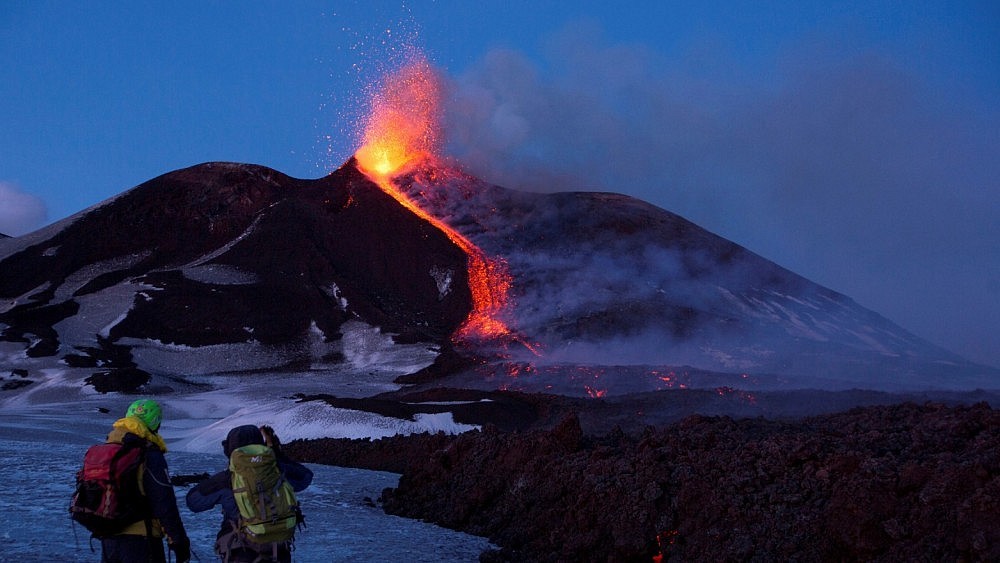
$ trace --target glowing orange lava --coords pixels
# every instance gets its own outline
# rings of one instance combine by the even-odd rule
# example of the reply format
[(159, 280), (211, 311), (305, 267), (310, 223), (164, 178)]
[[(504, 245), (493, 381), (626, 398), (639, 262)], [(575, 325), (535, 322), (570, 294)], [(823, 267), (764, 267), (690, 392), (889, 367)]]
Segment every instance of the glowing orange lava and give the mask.
[(360, 168), (368, 175), (379, 180), (387, 180), (405, 170), (408, 166), (432, 156), (436, 151), (439, 137), (440, 85), (438, 78), (430, 64), (422, 57), (414, 56), (408, 64), (391, 76), (386, 78), (381, 90), (372, 94), (370, 111), (365, 121), (361, 146), (355, 155)]
[(359, 169), (402, 205), (446, 234), (467, 256), (468, 279), (472, 298), (472, 310), (457, 333), (457, 337), (500, 337), (510, 335), (510, 330), (498, 316), (507, 303), (511, 280), (503, 261), (491, 258), (464, 236), (417, 205), (392, 179), (416, 166), (434, 162), (439, 140), (440, 83), (434, 70), (423, 57), (413, 57), (409, 64), (385, 79), (382, 90), (372, 95), (370, 112), (365, 122), (361, 148), (355, 154)]

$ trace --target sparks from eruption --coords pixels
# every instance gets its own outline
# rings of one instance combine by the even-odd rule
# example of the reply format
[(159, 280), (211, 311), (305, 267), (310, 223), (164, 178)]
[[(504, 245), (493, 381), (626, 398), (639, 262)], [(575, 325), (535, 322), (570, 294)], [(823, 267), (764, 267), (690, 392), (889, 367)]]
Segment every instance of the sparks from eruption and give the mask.
[(393, 180), (418, 165), (435, 165), (439, 139), (439, 121), (441, 86), (435, 70), (422, 55), (412, 54), (405, 65), (396, 72), (386, 76), (380, 90), (371, 95), (369, 112), (364, 124), (361, 146), (355, 155), (359, 169), (403, 206), (440, 230), (467, 255), (468, 280), (472, 297), (472, 309), (457, 333), (456, 337), (503, 337), (511, 335), (511, 331), (499, 317), (508, 300), (511, 278), (502, 260), (492, 258), (460, 233), (422, 208)]
[[(419, 55), (413, 55), (408, 63), (392, 75), (386, 76), (381, 90), (371, 94), (369, 113), (365, 119), (361, 146), (355, 155), (361, 170), (381, 184), (391, 184), (392, 177), (403, 172), (413, 165), (432, 157), (438, 148), (439, 137), (440, 85), (437, 75), (426, 59)], [(393, 185), (392, 190), (398, 192), (398, 188)]]

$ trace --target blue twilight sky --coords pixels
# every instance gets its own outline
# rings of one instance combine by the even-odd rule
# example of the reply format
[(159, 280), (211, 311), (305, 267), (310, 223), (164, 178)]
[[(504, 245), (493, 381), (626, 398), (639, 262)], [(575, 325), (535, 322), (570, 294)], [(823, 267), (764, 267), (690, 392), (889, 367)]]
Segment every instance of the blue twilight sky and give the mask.
[(404, 42), (414, 42), (442, 72), (449, 86), (446, 116), (447, 150), (472, 172), (506, 187), (537, 190), (593, 189), (628, 193), (668, 209), (867, 306), (916, 333), (975, 361), (1000, 365), (1000, 2), (834, 2), (824, 1), (572, 2), (520, 1), (82, 2), (5, 0), (0, 12), (0, 232), (16, 236), (58, 220), (170, 170), (215, 160), (257, 163), (297, 177), (316, 178), (341, 165), (356, 149), (355, 123), (364, 108), (364, 91)]

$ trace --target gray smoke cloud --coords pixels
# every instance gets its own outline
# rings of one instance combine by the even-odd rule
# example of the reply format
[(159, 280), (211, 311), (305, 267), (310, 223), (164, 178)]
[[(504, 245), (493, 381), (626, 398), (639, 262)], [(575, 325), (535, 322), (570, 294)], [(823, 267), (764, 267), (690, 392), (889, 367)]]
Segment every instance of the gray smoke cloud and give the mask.
[(576, 30), (555, 37), (541, 62), (513, 50), (495, 50), (453, 81), (446, 111), (447, 150), (473, 174), (505, 187), (534, 191), (599, 190), (626, 193), (675, 212), (794, 271), (845, 294), (925, 338), (976, 361), (1000, 366), (1000, 252), (997, 179), (1000, 175), (1000, 118), (994, 108), (979, 105), (954, 93), (935, 90), (884, 53), (840, 49), (820, 42), (801, 44), (766, 69), (751, 74), (708, 48), (668, 62), (639, 47), (607, 44), (594, 30)]
[(47, 208), (41, 199), (33, 195), (26, 193), (13, 183), (0, 181), (0, 232), (9, 236), (18, 236), (27, 233), (43, 225), (47, 217)]

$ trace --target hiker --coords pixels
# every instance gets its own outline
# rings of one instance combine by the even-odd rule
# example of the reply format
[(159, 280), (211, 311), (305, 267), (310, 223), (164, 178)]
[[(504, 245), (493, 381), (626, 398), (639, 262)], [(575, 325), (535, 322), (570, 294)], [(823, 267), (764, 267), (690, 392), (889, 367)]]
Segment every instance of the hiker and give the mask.
[[(186, 494), (187, 507), (193, 512), (202, 512), (218, 505), (222, 506), (223, 522), (217, 536), (215, 550), (222, 560), (228, 563), (259, 562), (271, 562), (286, 563), (291, 561), (291, 539), (275, 542), (261, 543), (251, 540), (242, 529), (241, 523), (245, 523), (234, 493), (232, 468), (240, 452), (247, 451), (247, 446), (258, 448), (249, 451), (270, 453), (264, 446), (270, 448), (277, 463), (277, 468), (295, 492), (300, 492), (311, 484), (314, 473), (303, 465), (288, 458), (282, 453), (279, 440), (270, 426), (243, 425), (231, 429), (222, 445), (224, 454), (230, 461), (230, 468), (219, 472), (194, 487)], [(297, 521), (293, 518), (287, 536), (291, 538)], [(296, 505), (295, 515), (301, 517)]]
[(162, 418), (162, 412), (158, 403), (148, 399), (139, 399), (129, 406), (124, 417), (115, 422), (107, 438), (107, 443), (117, 443), (127, 447), (138, 446), (145, 449), (145, 461), (141, 473), (140, 492), (144, 497), (133, 501), (147, 504), (141, 511), (145, 517), (130, 524), (116, 534), (100, 539), (102, 550), (102, 563), (165, 562), (162, 538), (166, 536), (169, 549), (174, 552), (177, 563), (187, 563), (190, 559), (190, 543), (180, 517), (164, 454), (167, 450), (163, 438), (157, 434)]

